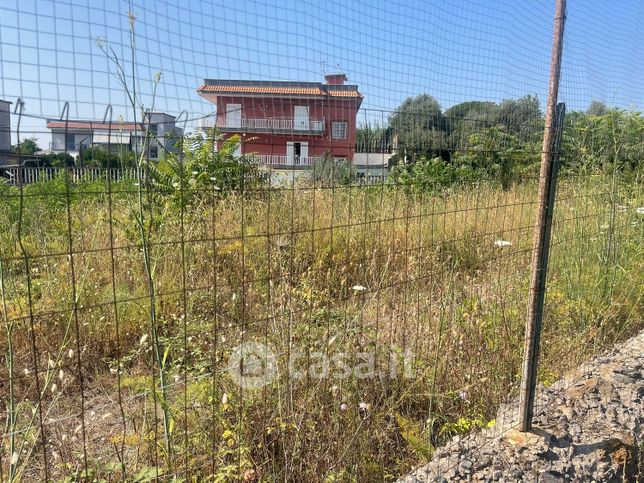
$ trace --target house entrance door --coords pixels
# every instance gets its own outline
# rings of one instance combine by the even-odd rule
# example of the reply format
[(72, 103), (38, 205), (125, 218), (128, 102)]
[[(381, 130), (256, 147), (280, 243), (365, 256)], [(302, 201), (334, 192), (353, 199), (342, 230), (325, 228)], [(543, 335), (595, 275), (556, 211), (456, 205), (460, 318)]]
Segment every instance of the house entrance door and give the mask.
[(307, 164), (308, 158), (308, 142), (287, 142), (287, 163), (291, 165), (297, 165), (295, 166), (303, 165)]

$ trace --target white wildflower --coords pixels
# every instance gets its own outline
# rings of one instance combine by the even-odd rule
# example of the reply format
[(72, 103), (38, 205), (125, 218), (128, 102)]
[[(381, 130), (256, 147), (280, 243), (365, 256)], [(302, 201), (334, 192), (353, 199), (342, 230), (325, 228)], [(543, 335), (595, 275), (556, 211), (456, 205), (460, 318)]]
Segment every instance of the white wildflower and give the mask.
[(68, 351), (68, 358), (73, 358), (74, 354), (74, 350), (70, 348)]
[(58, 376), (61, 381), (63, 381), (64, 377), (64, 373), (63, 369), (60, 369), (59, 372)]
[(349, 406), (345, 403), (342, 403), (340, 406), (340, 410), (343, 411), (347, 411), (348, 407)]
[(362, 292), (366, 291), (366, 287), (365, 287), (361, 285), (354, 285), (351, 289), (357, 292)]
[(56, 365), (54, 361), (50, 358), (48, 361), (48, 365), (51, 369), (55, 368)]
[(288, 246), (289, 244), (289, 240), (285, 238), (281, 237), (279, 237), (275, 239), (275, 243), (278, 248), (284, 248)]
[(503, 240), (499, 239), (494, 241), (494, 245), (498, 247), (504, 247), (511, 246), (512, 244), (512, 242), (507, 240)]
[(57, 384), (55, 383), (53, 384), (52, 384), (51, 388), (51, 392), (54, 393), (57, 391)]
[(223, 406), (224, 405), (228, 404), (228, 397), (227, 393), (224, 393), (222, 397), (222, 398), (221, 402)]
[(148, 334), (147, 333), (142, 335), (139, 341), (139, 345), (144, 345), (146, 342), (148, 338)]

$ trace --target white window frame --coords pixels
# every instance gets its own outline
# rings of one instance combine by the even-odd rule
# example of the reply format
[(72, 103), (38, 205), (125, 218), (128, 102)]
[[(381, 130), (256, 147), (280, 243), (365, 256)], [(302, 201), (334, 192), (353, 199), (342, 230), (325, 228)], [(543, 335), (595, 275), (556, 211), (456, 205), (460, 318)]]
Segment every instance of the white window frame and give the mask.
[(310, 127), (309, 120), (309, 106), (296, 105), (294, 108), (294, 130), (303, 130), (308, 131)]
[(231, 103), (226, 105), (226, 127), (229, 128), (238, 129), (242, 127), (242, 105), (239, 103)]
[[(331, 125), (331, 138), (340, 140), (347, 139), (348, 123), (345, 121), (333, 121)], [(337, 128), (341, 132), (336, 131)]]

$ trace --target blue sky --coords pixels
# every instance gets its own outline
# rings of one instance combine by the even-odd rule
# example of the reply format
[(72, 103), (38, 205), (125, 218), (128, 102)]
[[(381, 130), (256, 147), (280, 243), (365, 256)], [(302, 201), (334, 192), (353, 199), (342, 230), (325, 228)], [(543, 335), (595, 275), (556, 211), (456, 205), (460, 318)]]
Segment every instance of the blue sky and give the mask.
[[(324, 73), (343, 71), (365, 96), (359, 120), (381, 121), (407, 97), (426, 92), (436, 97), (444, 108), (466, 100), (501, 100), (535, 93), (544, 103), (548, 77), (554, 0), (387, 0), (298, 0), (138, 0), (133, 2), (137, 47), (137, 79), (144, 103), (149, 106), (154, 72), (163, 73), (155, 108), (176, 114), (185, 109), (191, 118), (212, 112), (213, 106), (198, 96), (195, 90), (204, 77), (320, 81)], [(106, 58), (93, 42), (96, 37), (104, 38), (122, 60), (129, 62), (127, 0), (0, 0), (0, 98), (15, 101), (20, 95), (25, 101), (28, 115), (59, 117), (64, 101), (70, 102), (70, 118), (102, 118), (107, 104), (112, 104), (115, 117), (131, 118), (131, 110)], [(641, 109), (644, 102), (644, 1), (569, 0), (560, 101), (566, 101), (570, 109), (584, 109), (593, 98), (628, 109)], [(42, 119), (23, 119), (22, 129), (33, 132), (45, 144), (48, 140)]]

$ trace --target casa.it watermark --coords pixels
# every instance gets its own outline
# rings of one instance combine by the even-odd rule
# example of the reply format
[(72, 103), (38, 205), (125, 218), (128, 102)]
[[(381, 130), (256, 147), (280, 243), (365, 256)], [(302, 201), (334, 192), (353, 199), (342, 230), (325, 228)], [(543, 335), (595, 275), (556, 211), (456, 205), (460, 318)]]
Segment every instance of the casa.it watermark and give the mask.
[(296, 380), (315, 380), (328, 379), (339, 380), (353, 378), (358, 379), (387, 378), (391, 379), (400, 378), (411, 379), (415, 377), (413, 353), (409, 350), (382, 348), (378, 351), (339, 352), (333, 353), (317, 351), (293, 351), (279, 359), (269, 346), (257, 342), (246, 342), (234, 348), (230, 354), (227, 371), (234, 383), (243, 388), (260, 388), (273, 382), (280, 374)]

